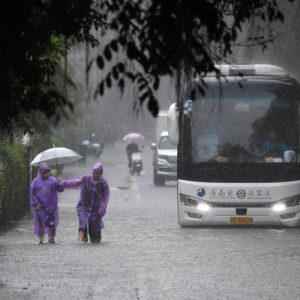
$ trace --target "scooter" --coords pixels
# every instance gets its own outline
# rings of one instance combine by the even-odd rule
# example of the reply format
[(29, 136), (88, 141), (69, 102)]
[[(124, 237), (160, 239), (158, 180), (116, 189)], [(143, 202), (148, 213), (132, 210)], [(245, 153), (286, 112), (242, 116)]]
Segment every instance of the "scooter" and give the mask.
[(131, 175), (134, 175), (136, 173), (138, 175), (140, 175), (143, 166), (141, 152), (134, 152), (131, 154), (131, 158), (132, 162), (131, 164), (130, 171), (129, 169)]

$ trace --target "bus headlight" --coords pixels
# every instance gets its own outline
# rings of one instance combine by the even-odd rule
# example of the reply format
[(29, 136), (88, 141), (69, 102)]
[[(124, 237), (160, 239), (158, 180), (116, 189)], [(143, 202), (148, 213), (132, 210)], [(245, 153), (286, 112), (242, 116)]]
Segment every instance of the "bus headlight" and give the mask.
[(192, 207), (196, 207), (199, 211), (203, 212), (207, 212), (210, 208), (209, 204), (200, 199), (196, 199), (187, 195), (183, 194), (180, 194), (180, 200), (181, 204)]
[(298, 206), (300, 205), (300, 195), (296, 195), (291, 197), (287, 199), (286, 199), (285, 203), (287, 207), (291, 207)]
[(210, 209), (210, 207), (207, 203), (203, 202), (202, 202), (198, 204), (197, 208), (199, 211), (206, 212)]
[(196, 207), (197, 206), (199, 202), (195, 199), (186, 195), (182, 194), (180, 194), (180, 200), (181, 204), (188, 206)]
[(281, 203), (277, 203), (273, 206), (273, 210), (276, 212), (281, 212), (285, 210), (286, 209), (286, 205), (285, 204), (280, 202)]

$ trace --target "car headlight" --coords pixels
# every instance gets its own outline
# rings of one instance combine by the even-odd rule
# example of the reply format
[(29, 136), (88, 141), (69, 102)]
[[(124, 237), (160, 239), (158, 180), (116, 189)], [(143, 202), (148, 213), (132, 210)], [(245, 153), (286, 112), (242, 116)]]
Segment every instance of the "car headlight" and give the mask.
[(159, 154), (158, 159), (165, 160), (169, 159), (168, 158), (168, 156), (164, 155), (160, 155)]
[(284, 203), (280, 202), (278, 203), (277, 203), (272, 207), (275, 212), (281, 212), (285, 210), (286, 209), (286, 205)]
[(167, 156), (158, 156), (157, 164), (158, 163), (160, 165), (168, 165)]
[(167, 165), (168, 164), (166, 160), (164, 160), (158, 159), (157, 163), (160, 165)]

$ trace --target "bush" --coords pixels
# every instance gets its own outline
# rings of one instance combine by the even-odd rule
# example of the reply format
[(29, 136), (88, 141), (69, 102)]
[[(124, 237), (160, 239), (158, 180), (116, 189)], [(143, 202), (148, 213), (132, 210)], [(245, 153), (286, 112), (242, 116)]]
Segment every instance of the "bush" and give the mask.
[(14, 145), (12, 146), (4, 143), (0, 143), (0, 223), (1, 227), (13, 220), (17, 220), (24, 216), (27, 212), (29, 203), (29, 162), (26, 147), (22, 145)]

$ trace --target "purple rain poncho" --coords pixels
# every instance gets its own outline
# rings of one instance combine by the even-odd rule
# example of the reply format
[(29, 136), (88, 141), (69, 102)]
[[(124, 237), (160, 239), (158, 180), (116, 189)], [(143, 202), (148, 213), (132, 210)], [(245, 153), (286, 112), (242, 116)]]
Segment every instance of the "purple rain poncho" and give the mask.
[(76, 179), (66, 179), (62, 180), (62, 185), (66, 188), (76, 188), (80, 187), (81, 191), (79, 200), (76, 207), (79, 221), (79, 228), (84, 230), (90, 217), (93, 221), (93, 226), (92, 230), (95, 232), (101, 230), (104, 226), (102, 219), (105, 215), (108, 202), (109, 198), (109, 187), (106, 181), (103, 177), (103, 167), (101, 163), (96, 163), (93, 168), (93, 170), (100, 170), (101, 174), (100, 179), (96, 181), (94, 180), (93, 175), (85, 175), (80, 178)]
[[(45, 163), (41, 163), (38, 173), (37, 177), (32, 181), (30, 189), (30, 202), (32, 209), (34, 217), (34, 233), (40, 236), (44, 234), (43, 221), (45, 220), (41, 220), (41, 216), (36, 212), (35, 208), (39, 203), (43, 209), (47, 212), (54, 212), (54, 228), (56, 228), (58, 224), (59, 219), (58, 212), (58, 197), (57, 192), (63, 192), (64, 190), (63, 186), (58, 182), (57, 178), (51, 176), (46, 180), (42, 178), (43, 173), (50, 170), (49, 166)], [(48, 235), (50, 234), (50, 229), (46, 227)]]

